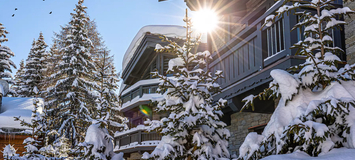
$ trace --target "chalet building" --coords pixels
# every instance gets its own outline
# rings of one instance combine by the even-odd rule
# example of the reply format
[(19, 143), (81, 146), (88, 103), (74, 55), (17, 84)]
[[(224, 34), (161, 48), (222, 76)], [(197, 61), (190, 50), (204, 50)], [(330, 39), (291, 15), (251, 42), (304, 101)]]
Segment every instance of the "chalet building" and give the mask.
[[(228, 106), (223, 109), (224, 114), (223, 121), (226, 122), (231, 133), (229, 148), (231, 155), (239, 153), (239, 148), (249, 132), (256, 132), (261, 133), (268, 122), (276, 106), (277, 102), (272, 100), (264, 101), (255, 100), (255, 110), (247, 109), (240, 112), (243, 105), (242, 99), (251, 94), (257, 94), (267, 88), (272, 79), (269, 72), (274, 69), (285, 69), (305, 61), (302, 57), (295, 55), (296, 50), (291, 50), (290, 47), (295, 43), (304, 38), (301, 30), (295, 30), (290, 32), (292, 27), (297, 23), (298, 17), (292, 14), (286, 14), (281, 18), (277, 18), (272, 26), (268, 27), (262, 27), (267, 16), (274, 13), (282, 4), (282, 2), (273, 0), (185, 0), (188, 7), (193, 11), (197, 11), (206, 7), (212, 9), (218, 14), (221, 22), (215, 30), (208, 34), (208, 41), (207, 39), (208, 50), (212, 53), (213, 59), (208, 65), (208, 69), (213, 72), (217, 70), (223, 70), (225, 78), (218, 81), (222, 89), (221, 93), (213, 95), (215, 100), (222, 98), (228, 100)], [(330, 34), (334, 40), (334, 46), (345, 48), (344, 34), (342, 30), (333, 30)], [(334, 5), (342, 6), (342, 0), (336, 0)], [(341, 55), (341, 59), (346, 60), (345, 55)], [(354, 28), (350, 31), (354, 34)], [(355, 35), (351, 41), (354, 42)]]
[[(114, 136), (115, 144), (114, 152), (123, 152), (126, 159), (139, 159), (142, 157), (142, 153), (152, 151), (159, 143), (162, 137), (157, 133), (153, 132), (147, 133), (145, 130), (144, 121), (148, 118), (152, 120), (159, 120), (163, 117), (167, 116), (167, 114), (155, 113), (154, 109), (155, 106), (151, 104), (151, 100), (157, 100), (162, 98), (161, 94), (156, 93), (160, 81), (151, 77), (151, 72), (156, 71), (163, 75), (166, 75), (169, 60), (175, 56), (170, 53), (157, 53), (154, 51), (156, 44), (167, 45), (167, 43), (160, 40), (159, 35), (164, 35), (181, 44), (185, 41), (183, 39), (186, 35), (186, 29), (181, 26), (144, 26), (137, 34), (131, 43), (124, 56), (122, 66), (122, 83), (120, 93), (122, 104), (120, 111), (123, 115), (129, 119), (129, 130), (121, 132), (116, 132)], [(207, 48), (204, 48), (200, 45), (201, 50), (205, 50)]]
[[(8, 97), (2, 97), (7, 93), (9, 88), (8, 84), (4, 81), (0, 79), (0, 102), (1, 106), (0, 111), (0, 150), (2, 151), (5, 146), (9, 144), (14, 145), (14, 147), (17, 151), (16, 153), (21, 155), (25, 150), (23, 142), (26, 138), (32, 136), (32, 131), (31, 129), (21, 125), (19, 121), (14, 121), (14, 117), (19, 117), (27, 122), (31, 121), (32, 112), (35, 107), (33, 103), (34, 98), (30, 98)], [(3, 159), (3, 153), (0, 154), (0, 159)], [(43, 102), (40, 98), (40, 104), (44, 105)]]

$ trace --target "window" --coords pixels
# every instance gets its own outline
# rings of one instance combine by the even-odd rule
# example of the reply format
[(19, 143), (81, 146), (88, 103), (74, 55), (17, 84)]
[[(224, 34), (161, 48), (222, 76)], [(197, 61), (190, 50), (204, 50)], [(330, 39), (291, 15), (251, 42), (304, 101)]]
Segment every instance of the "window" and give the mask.
[(261, 124), (256, 126), (249, 127), (248, 130), (250, 132), (255, 132), (259, 134), (262, 134), (263, 131), (267, 124), (268, 123), (263, 123), (265, 124)]
[(270, 57), (276, 54), (285, 49), (284, 34), (284, 23), (283, 19), (281, 19), (277, 21), (271, 26), (266, 30), (267, 34), (267, 41), (268, 57)]

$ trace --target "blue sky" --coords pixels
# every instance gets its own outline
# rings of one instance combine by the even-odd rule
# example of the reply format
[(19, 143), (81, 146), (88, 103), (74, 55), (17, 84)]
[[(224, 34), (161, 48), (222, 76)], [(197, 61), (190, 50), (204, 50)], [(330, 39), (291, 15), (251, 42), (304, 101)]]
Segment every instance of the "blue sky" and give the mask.
[[(100, 33), (102, 35), (106, 45), (115, 57), (115, 65), (117, 70), (121, 72), (122, 60), (123, 56), (126, 50), (139, 29), (146, 25), (184, 25), (183, 21), (186, 5), (184, 0), (171, 0), (163, 2), (158, 2), (158, 0), (85, 0), (84, 5), (88, 7), (87, 12), (91, 19), (95, 19)], [(60, 32), (60, 25), (66, 25), (69, 21), (77, 0), (1, 0), (0, 5), (0, 21), (9, 33), (6, 37), (10, 40), (2, 44), (9, 47), (16, 54), (12, 59), (17, 66), (21, 60), (27, 58), (33, 39), (38, 37), (41, 31), (44, 35), (45, 41), (49, 46), (48, 51), (52, 42), (53, 32)], [(48, 13), (52, 11), (52, 15)], [(17, 72), (13, 71), (13, 75)], [(16, 16), (12, 17), (13, 13)]]

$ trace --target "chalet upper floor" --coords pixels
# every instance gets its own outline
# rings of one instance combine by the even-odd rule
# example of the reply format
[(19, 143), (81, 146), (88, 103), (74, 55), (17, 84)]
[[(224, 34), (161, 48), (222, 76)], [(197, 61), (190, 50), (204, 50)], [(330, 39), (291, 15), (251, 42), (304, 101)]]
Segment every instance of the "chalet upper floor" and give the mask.
[[(303, 61), (303, 57), (295, 55), (296, 50), (290, 49), (292, 45), (304, 38), (302, 29), (298, 29), (291, 31), (292, 27), (298, 22), (300, 18), (292, 13), (276, 18), (275, 23), (269, 27), (263, 27), (264, 22), (266, 17), (274, 13), (283, 3), (283, 1), (263, 0), (186, 0), (186, 3), (189, 8), (196, 11), (203, 8), (209, 8), (215, 11), (218, 15), (220, 21), (217, 28), (212, 32), (208, 33), (208, 50), (212, 53), (213, 59), (208, 65), (208, 69), (214, 72), (217, 70), (223, 70), (225, 78), (218, 81), (223, 91), (213, 96), (216, 99), (224, 98), (228, 100), (229, 107), (225, 112), (234, 111), (239, 111), (243, 105), (242, 100), (246, 95), (253, 92), (257, 93), (261, 91), (259, 88), (271, 81), (270, 72), (273, 69), (285, 69), (300, 63)], [(334, 40), (333, 46), (344, 48), (345, 44), (343, 30), (335, 29), (329, 33)], [(335, 6), (341, 6), (343, 1), (337, 0), (333, 2)], [(273, 108), (269, 110), (262, 110), (259, 112), (272, 112)]]

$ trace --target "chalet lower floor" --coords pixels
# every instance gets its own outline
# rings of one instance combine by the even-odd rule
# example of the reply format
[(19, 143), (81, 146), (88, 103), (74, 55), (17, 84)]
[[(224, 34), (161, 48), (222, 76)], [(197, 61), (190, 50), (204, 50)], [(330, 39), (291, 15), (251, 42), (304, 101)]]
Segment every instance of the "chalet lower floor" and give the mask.
[(231, 123), (232, 124), (227, 127), (229, 130), (231, 134), (229, 141), (228, 148), (231, 156), (232, 155), (239, 155), (239, 149), (248, 133), (251, 132), (256, 132), (260, 134), (261, 134), (264, 128), (269, 121), (272, 114), (262, 113), (242, 112), (238, 112), (231, 115)]
[[(0, 147), (1, 151), (9, 144), (13, 145), (14, 147), (17, 151), (16, 153), (20, 155), (25, 151), (25, 144), (23, 144), (23, 141), (28, 137), (30, 137), (30, 135), (22, 134), (3, 133), (0, 133)], [(0, 155), (0, 159), (4, 159), (2, 152)]]

